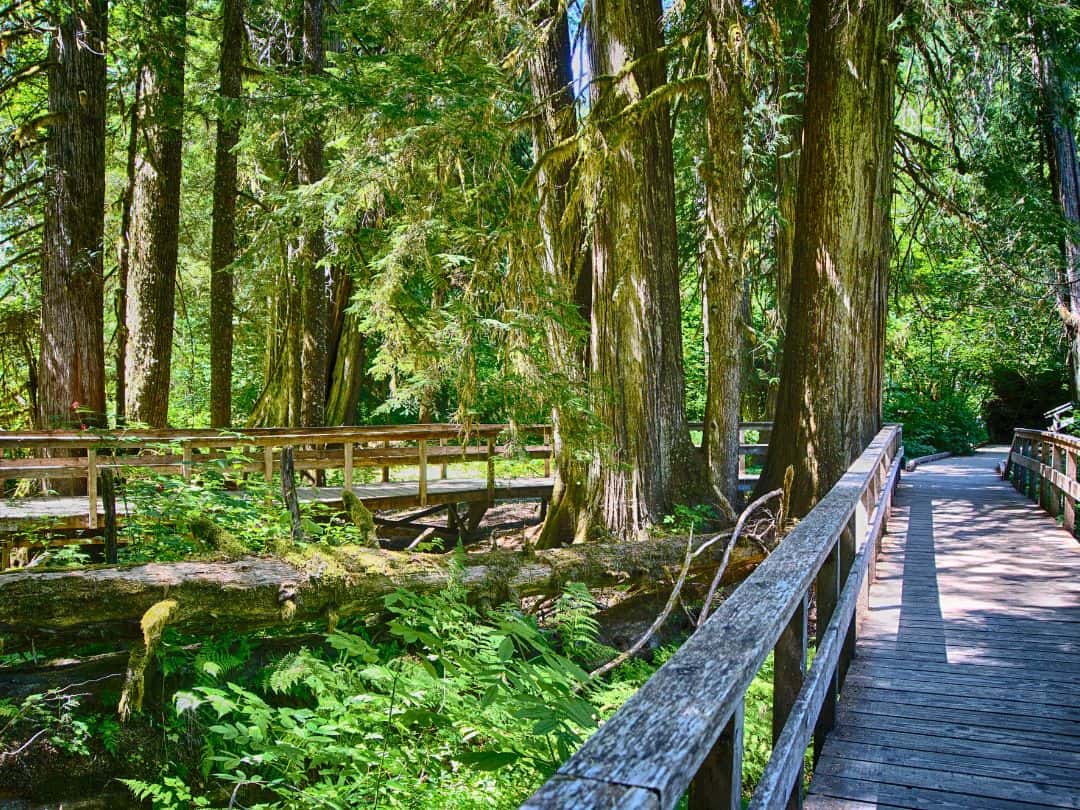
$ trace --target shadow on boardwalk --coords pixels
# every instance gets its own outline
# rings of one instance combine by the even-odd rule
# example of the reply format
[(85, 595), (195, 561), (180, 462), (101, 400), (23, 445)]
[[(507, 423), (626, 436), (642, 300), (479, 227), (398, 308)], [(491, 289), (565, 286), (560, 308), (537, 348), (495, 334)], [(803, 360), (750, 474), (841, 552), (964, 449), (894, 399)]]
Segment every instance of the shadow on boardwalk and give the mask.
[(994, 468), (1006, 450), (992, 447), (971, 458), (953, 458), (925, 466), (905, 477), (870, 595), (870, 610), (860, 627), (856, 656), (841, 696), (838, 723), (824, 747), (807, 800), (807, 808), (995, 808), (1080, 807), (1080, 545), (1041, 510), (996, 477)]

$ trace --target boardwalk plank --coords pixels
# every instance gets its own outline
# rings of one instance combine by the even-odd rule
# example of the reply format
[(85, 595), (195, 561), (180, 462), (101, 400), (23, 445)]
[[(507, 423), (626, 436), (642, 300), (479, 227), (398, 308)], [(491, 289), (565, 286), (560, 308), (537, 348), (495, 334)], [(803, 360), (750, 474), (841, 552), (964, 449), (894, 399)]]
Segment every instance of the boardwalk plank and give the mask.
[(902, 765), (931, 772), (938, 771), (950, 774), (979, 776), (1067, 788), (1073, 788), (1080, 783), (1080, 773), (1071, 769), (1060, 769), (1050, 766), (1017, 761), (1006, 757), (993, 757), (985, 753), (958, 754), (944, 751), (929, 752), (917, 748), (849, 742), (841, 739), (829, 739), (824, 750), (826, 756), (836, 759), (851, 760), (888, 766)]
[(859, 759), (847, 759), (831, 756), (822, 759), (817, 769), (820, 774), (920, 789), (934, 790), (979, 797), (987, 800), (1006, 799), (1014, 803), (1030, 802), (1039, 805), (1068, 808), (1080, 808), (1080, 795), (1076, 791), (1058, 786), (1007, 778), (1003, 779), (922, 767), (906, 765), (896, 761), (886, 763), (870, 762)]

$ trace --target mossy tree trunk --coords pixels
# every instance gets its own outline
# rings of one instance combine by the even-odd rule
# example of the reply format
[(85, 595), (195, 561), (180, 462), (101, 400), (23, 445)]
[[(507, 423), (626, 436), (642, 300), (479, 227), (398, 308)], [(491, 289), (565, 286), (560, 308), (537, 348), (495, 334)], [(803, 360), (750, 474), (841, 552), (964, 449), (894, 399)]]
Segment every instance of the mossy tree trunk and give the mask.
[(135, 181), (132, 189), (130, 229), (127, 240), (130, 252), (127, 282), (125, 376), (127, 417), (157, 428), (167, 424), (170, 387), (179, 227), (187, 0), (156, 0), (143, 6), (139, 40), (141, 98), (138, 116), (141, 147), (136, 159)]
[(228, 427), (231, 423), (231, 404), (234, 290), (232, 264), (236, 255), (237, 145), (239, 140), (241, 117), (239, 106), (242, 89), (241, 67), (244, 42), (243, 0), (223, 0), (223, 24), (219, 65), (219, 115), (217, 123), (212, 222), (210, 328), (210, 418), (212, 427)]
[(604, 167), (600, 174), (592, 238), (592, 299), (589, 354), (589, 383), (594, 413), (607, 432), (589, 465), (585, 492), (574, 519), (579, 539), (593, 533), (616, 537), (640, 536), (672, 510), (677, 502), (699, 499), (705, 493), (699, 455), (691, 443), (686, 419), (670, 106), (661, 96), (666, 78), (660, 0), (598, 0), (593, 6), (588, 39), (593, 82), (591, 115), (605, 144)]
[(1042, 99), (1042, 124), (1052, 193), (1059, 206), (1064, 225), (1061, 241), (1062, 266), (1058, 281), (1058, 308), (1064, 323), (1068, 349), (1068, 366), (1070, 370), (1070, 388), (1074, 402), (1080, 398), (1080, 164), (1078, 160), (1076, 139), (1072, 124), (1071, 103), (1072, 89), (1063, 72), (1058, 69), (1055, 54), (1057, 44), (1052, 33), (1036, 25), (1033, 32), (1035, 42), (1036, 66)]
[[(301, 424), (305, 426), (319, 426), (325, 423), (329, 317), (328, 280), (323, 261), (326, 251), (321, 206), (316, 207), (299, 242), (296, 257), (300, 265), (298, 273), (301, 283)], [(324, 0), (304, 0), (302, 45), (304, 72), (311, 77), (321, 77), (324, 65)], [(304, 120), (305, 131), (298, 158), (298, 180), (300, 185), (311, 185), (324, 177), (322, 125), (316, 112), (313, 120)]]
[[(586, 250), (581, 208), (571, 201), (575, 159), (563, 156), (557, 148), (575, 136), (577, 123), (572, 86), (570, 30), (565, 10), (557, 2), (549, 4), (547, 17), (537, 24), (544, 35), (529, 59), (530, 86), (537, 111), (533, 121), (534, 154), (539, 165), (536, 178), (543, 249), (541, 261), (552, 309), (547, 335), (553, 372), (566, 380), (566, 398), (586, 393), (586, 337), (590, 314), (591, 266)], [(551, 548), (573, 539), (586, 488), (587, 468), (575, 451), (585, 439), (581, 409), (560, 405), (553, 409), (554, 481), (550, 508), (536, 545), (541, 548)]]
[(748, 54), (745, 13), (735, 0), (710, 0), (706, 20), (706, 46), (708, 89), (707, 124), (707, 154), (703, 172), (706, 197), (706, 242), (704, 254), (704, 320), (706, 338), (707, 382), (703, 444), (710, 482), (720, 500), (730, 506), (736, 502), (738, 482), (738, 457), (743, 347), (744, 250), (746, 185), (743, 163), (745, 121), (744, 70)]
[[(168, 623), (177, 630), (207, 635), (220, 631), (244, 632), (296, 622), (328, 620), (336, 616), (381, 613), (387, 595), (402, 587), (419, 593), (442, 590), (458, 575), (471, 598), (495, 602), (532, 596), (557, 594), (572, 580), (599, 587), (630, 583), (643, 590), (666, 589), (672, 573), (684, 561), (686, 538), (665, 537), (646, 543), (594, 543), (536, 552), (496, 552), (466, 555), (462, 568), (452, 555), (433, 555), (371, 549), (353, 546), (300, 555), (293, 560), (248, 557), (234, 562), (196, 561), (54, 571), (20, 570), (0, 576), (0, 635), (7, 653), (59, 643), (106, 641), (115, 643), (143, 637), (140, 621), (149, 609), (166, 599), (176, 601)], [(724, 583), (741, 581), (764, 557), (757, 544), (739, 545), (732, 552)], [(710, 577), (723, 556), (725, 543), (717, 542), (695, 560), (695, 570)]]
[(57, 8), (58, 24), (49, 42), (48, 71), (48, 108), (50, 119), (45, 154), (41, 327), (39, 375), (38, 423), (41, 428), (66, 428), (82, 424), (99, 425), (105, 424), (105, 371), (103, 325), (103, 253), (105, 197), (105, 127), (107, 11), (106, 0), (70, 0)]
[(789, 513), (802, 516), (834, 484), (880, 428), (888, 265), (891, 245), (890, 216), (893, 169), (893, 128), (896, 58), (891, 25), (899, 8), (895, 0), (813, 0), (810, 13), (807, 86), (790, 304), (776, 418), (767, 460), (759, 485), (760, 493), (781, 486), (787, 466), (795, 467)]

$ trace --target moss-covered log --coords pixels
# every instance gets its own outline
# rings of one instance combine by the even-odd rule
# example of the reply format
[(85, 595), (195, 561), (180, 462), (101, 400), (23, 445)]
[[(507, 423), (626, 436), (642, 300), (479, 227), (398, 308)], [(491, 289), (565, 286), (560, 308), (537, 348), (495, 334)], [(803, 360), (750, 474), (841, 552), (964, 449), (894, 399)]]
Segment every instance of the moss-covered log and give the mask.
[[(439, 590), (450, 582), (457, 557), (413, 554), (348, 546), (284, 559), (250, 557), (232, 562), (197, 561), (97, 567), (59, 571), (14, 571), (0, 575), (0, 634), (6, 652), (61, 642), (130, 640), (141, 637), (140, 621), (147, 610), (163, 599), (176, 600), (168, 625), (185, 632), (207, 634), (222, 630), (245, 631), (294, 622), (379, 612), (385, 596), (400, 587), (420, 592)], [(675, 537), (642, 542), (584, 544), (536, 552), (495, 552), (465, 555), (461, 577), (472, 597), (498, 601), (557, 592), (572, 579), (596, 586), (638, 582), (650, 587), (669, 581), (661, 572), (682, 562), (686, 539)], [(762, 558), (760, 548), (736, 548), (725, 580), (741, 580)], [(697, 561), (710, 570), (720, 559), (722, 543), (717, 543)]]

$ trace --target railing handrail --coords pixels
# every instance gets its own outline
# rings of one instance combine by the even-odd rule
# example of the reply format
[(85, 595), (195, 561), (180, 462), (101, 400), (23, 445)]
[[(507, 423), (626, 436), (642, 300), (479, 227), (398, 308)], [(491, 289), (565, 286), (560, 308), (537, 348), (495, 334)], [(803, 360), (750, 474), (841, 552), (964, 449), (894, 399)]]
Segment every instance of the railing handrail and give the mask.
[[(545, 423), (513, 425), (508, 423), (484, 423), (472, 425), (453, 423), (418, 423), (412, 424), (316, 427), (310, 428), (273, 428), (113, 429), (0, 431), (0, 449), (61, 449), (76, 450), (136, 447), (140, 445), (185, 444), (199, 448), (301, 444), (335, 444), (347, 441), (410, 441), (422, 439), (458, 439), (489, 438), (512, 432), (528, 435), (547, 435), (553, 428)], [(740, 432), (767, 430), (771, 428), (771, 422), (740, 422)], [(690, 423), (691, 429), (700, 429), (703, 423)]]
[[(777, 694), (774, 712), (785, 722), (754, 807), (782, 807), (801, 779), (803, 753), (819, 719), (828, 688), (846, 673), (843, 652), (859, 598), (874, 566), (879, 538), (891, 505), (891, 494), (899, 475), (901, 428), (894, 424), (883, 428), (840, 480), (755, 571), (610, 720), (523, 806), (531, 810), (584, 806), (673, 808), (693, 781), (703, 798), (699, 806), (739, 807), (742, 707), (746, 691), (770, 652), (776, 649)], [(804, 683), (808, 592), (817, 581), (819, 592), (819, 651)]]

